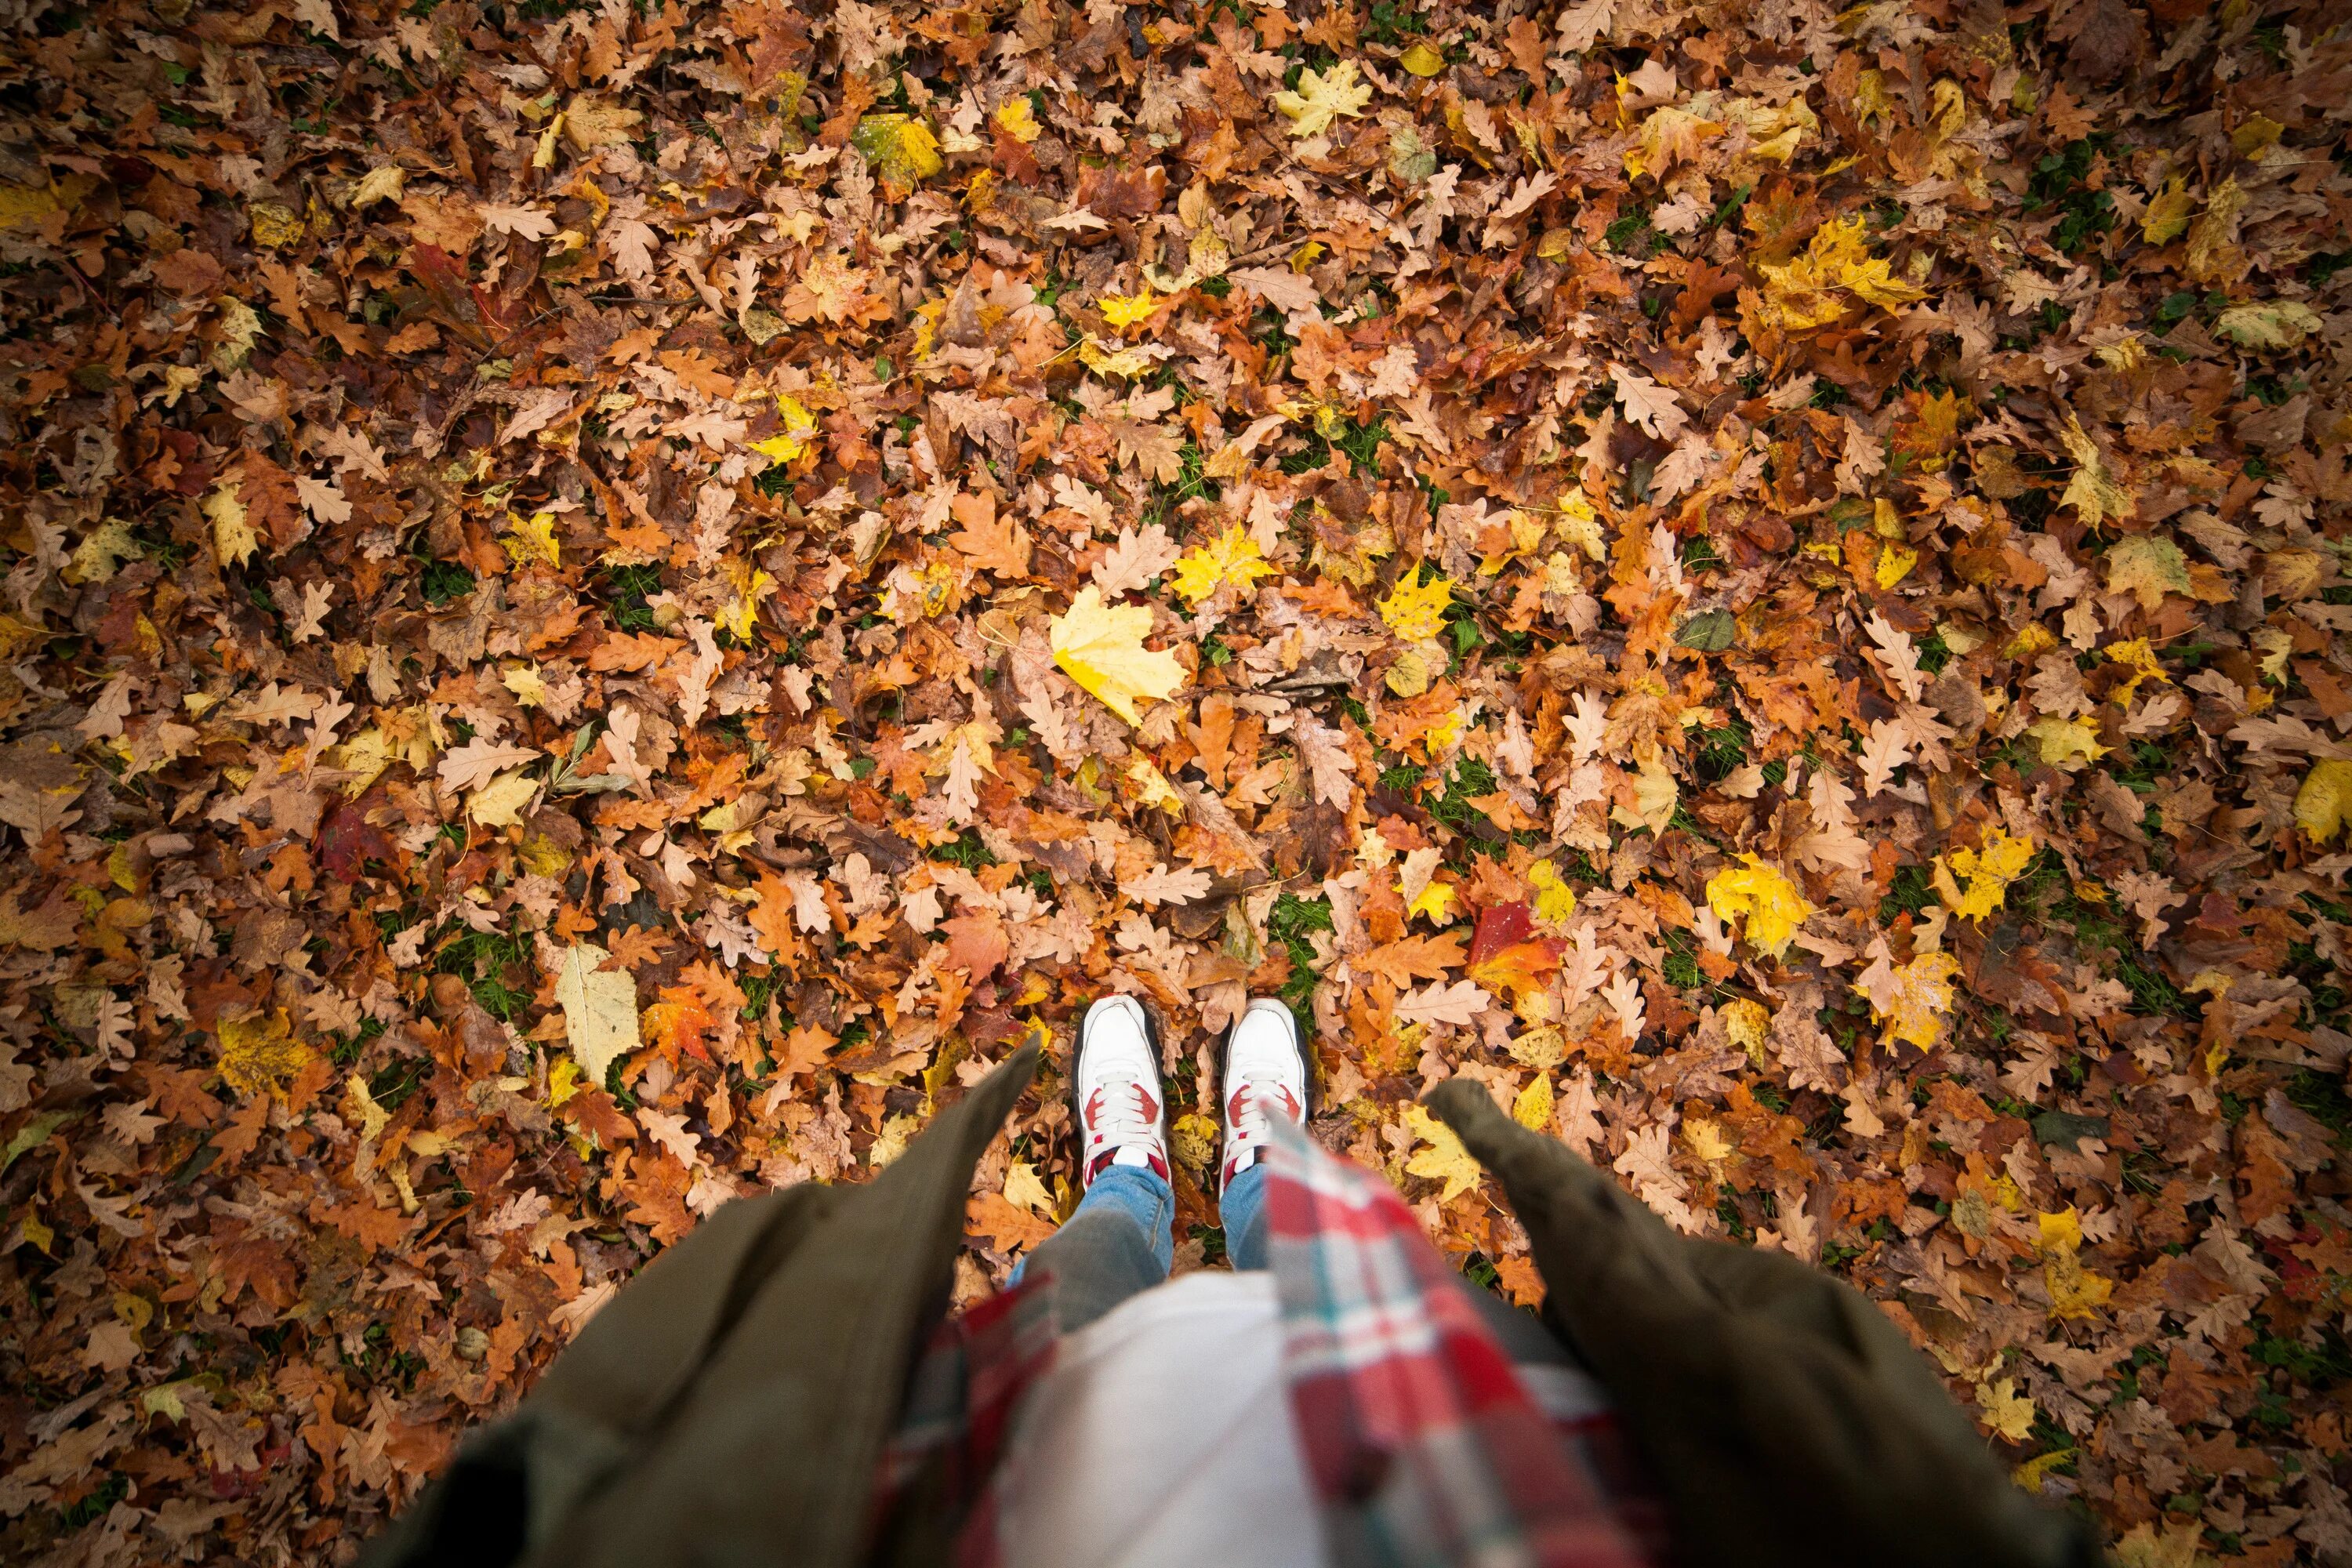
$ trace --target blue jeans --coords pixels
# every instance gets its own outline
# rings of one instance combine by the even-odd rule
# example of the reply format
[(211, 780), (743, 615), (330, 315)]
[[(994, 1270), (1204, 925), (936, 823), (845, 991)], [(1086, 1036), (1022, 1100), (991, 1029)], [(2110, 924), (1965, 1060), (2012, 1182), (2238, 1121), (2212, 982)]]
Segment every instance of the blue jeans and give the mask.
[[(1112, 1166), (1095, 1181), (1068, 1221), (1022, 1261), (1013, 1277), (1017, 1282), (1033, 1261), (1055, 1278), (1056, 1319), (1066, 1333), (1086, 1325), (1129, 1297), (1165, 1280), (1173, 1264), (1173, 1194), (1169, 1184), (1146, 1167)], [(1266, 1268), (1267, 1247), (1263, 1209), (1265, 1172), (1261, 1163), (1236, 1175), (1222, 1196), (1220, 1205), (1232, 1266), (1237, 1269)]]

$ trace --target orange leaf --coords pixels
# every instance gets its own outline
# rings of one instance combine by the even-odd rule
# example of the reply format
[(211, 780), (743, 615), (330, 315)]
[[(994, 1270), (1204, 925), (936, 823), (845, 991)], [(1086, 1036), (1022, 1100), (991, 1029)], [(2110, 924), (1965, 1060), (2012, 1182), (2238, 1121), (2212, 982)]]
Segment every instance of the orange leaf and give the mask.
[(994, 1239), (1002, 1251), (1019, 1251), (1033, 1247), (1055, 1233), (1056, 1224), (1009, 1202), (1000, 1193), (985, 1193), (967, 1199), (967, 1235)]
[(690, 986), (672, 985), (662, 988), (657, 1002), (646, 1009), (642, 1020), (645, 1037), (674, 1064), (682, 1051), (708, 1062), (710, 1058), (704, 1042), (708, 1034), (718, 1025), (700, 995)]
[(1449, 971), (1464, 963), (1463, 938), (1458, 931), (1431, 936), (1410, 935), (1384, 945), (1349, 962), (1355, 970), (1385, 977), (1401, 989), (1409, 988), (1416, 980), (1444, 978)]

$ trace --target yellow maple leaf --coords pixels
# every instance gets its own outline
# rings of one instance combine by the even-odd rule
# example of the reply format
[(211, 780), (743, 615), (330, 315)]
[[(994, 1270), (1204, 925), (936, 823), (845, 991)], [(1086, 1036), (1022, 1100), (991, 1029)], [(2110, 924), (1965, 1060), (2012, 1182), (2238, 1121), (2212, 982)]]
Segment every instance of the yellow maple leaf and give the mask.
[(1711, 1168), (1720, 1167), (1734, 1157), (1736, 1152), (1733, 1144), (1717, 1121), (1704, 1116), (1686, 1116), (1680, 1131), (1684, 1142), (1694, 1154)]
[(2044, 1281), (2051, 1300), (2050, 1315), (2055, 1319), (2088, 1319), (2106, 1304), (2114, 1290), (2114, 1281), (2085, 1268), (2075, 1253), (2063, 1252), (2052, 1256), (2044, 1265)]
[(1214, 1158), (1221, 1132), (1214, 1119), (1197, 1111), (1192, 1111), (1176, 1118), (1171, 1128), (1171, 1151), (1178, 1163), (1197, 1174), (1205, 1172)]
[(722, 563), (722, 573), (735, 593), (730, 602), (715, 617), (715, 626), (729, 633), (736, 642), (748, 644), (751, 638), (759, 604), (774, 589), (775, 580), (772, 574), (752, 565), (750, 562), (736, 558)]
[(1876, 584), (1882, 589), (1890, 589), (1905, 578), (1916, 566), (1919, 558), (1918, 552), (1907, 546), (1892, 542), (1884, 542), (1874, 574)]
[(1456, 583), (1442, 574), (1433, 574), (1426, 584), (1419, 583), (1420, 568), (1409, 568), (1386, 598), (1380, 601), (1377, 607), (1383, 621), (1401, 637), (1411, 643), (1433, 637), (1444, 626), (1444, 615)]
[(1006, 1202), (1052, 1218), (1055, 1212), (1051, 1194), (1031, 1163), (1015, 1160), (1008, 1165), (1002, 1190)]
[(2297, 792), (2294, 805), (2296, 824), (2315, 844), (2329, 844), (2352, 817), (2352, 761), (2323, 760), (2315, 763)]
[(2145, 534), (2128, 536), (2116, 542), (2105, 554), (2108, 591), (2116, 594), (2129, 593), (2137, 598), (2144, 611), (2152, 613), (2159, 607), (2168, 594), (2191, 595), (2193, 589), (2185, 556), (2179, 546), (2172, 541)]
[(549, 1110), (558, 1109), (579, 1092), (583, 1079), (583, 1073), (578, 1064), (569, 1054), (558, 1053), (550, 1068), (545, 1104)]
[(1357, 65), (1351, 60), (1341, 60), (1325, 73), (1305, 68), (1299, 78), (1299, 90), (1276, 92), (1272, 101), (1276, 110), (1292, 121), (1291, 135), (1299, 138), (1308, 138), (1326, 131), (1336, 117), (1360, 118), (1373, 95), (1370, 85), (1359, 82)]
[(1852, 989), (1869, 1002), (1874, 1021), (1882, 1025), (1885, 1041), (1909, 1044), (1926, 1051), (1940, 1043), (1944, 1030), (1943, 1016), (1952, 1009), (1954, 996), (1952, 982), (1959, 973), (1959, 963), (1948, 952), (1937, 951), (1921, 953), (1901, 966), (1889, 965), (1883, 958)]
[(1136, 701), (1166, 700), (1184, 683), (1183, 668), (1172, 653), (1145, 648), (1142, 642), (1151, 625), (1151, 611), (1139, 606), (1104, 605), (1098, 589), (1089, 585), (1079, 593), (1067, 612), (1050, 622), (1050, 644), (1056, 665), (1130, 725), (1139, 722)]
[(1407, 904), (1408, 918), (1424, 915), (1435, 927), (1443, 927), (1452, 921), (1455, 893), (1453, 885), (1432, 879)]
[(1939, 858), (1930, 880), (1944, 903), (1958, 916), (1979, 921), (2003, 906), (2007, 888), (2025, 871), (2038, 853), (2039, 845), (2032, 836), (2013, 837), (1998, 826), (1988, 826), (1978, 848), (1957, 847)]
[(2015, 1379), (2004, 1377), (1995, 1382), (1977, 1384), (1975, 1394), (1987, 1430), (2012, 1443), (2023, 1443), (2030, 1435), (2037, 1413), (2032, 1398), (2017, 1394)]
[(1778, 958), (1801, 924), (1815, 910), (1791, 879), (1751, 852), (1742, 856), (1746, 866), (1728, 868), (1716, 874), (1706, 884), (1706, 894), (1709, 908), (1726, 921), (1744, 921), (1744, 935), (1750, 944), (1769, 957)]
[(1034, 106), (1028, 96), (1023, 95), (1009, 100), (994, 111), (992, 121), (1001, 130), (1024, 144), (1033, 143), (1039, 139), (1043, 129), (1036, 119)]
[(1468, 1152), (1454, 1131), (1417, 1104), (1406, 1108), (1404, 1121), (1411, 1133), (1430, 1146), (1413, 1154), (1405, 1164), (1406, 1173), (1440, 1181), (1444, 1184), (1438, 1201), (1443, 1205), (1478, 1184), (1483, 1169)]
[(498, 540), (517, 568), (537, 560), (551, 565), (560, 565), (560, 548), (553, 532), (554, 513), (542, 510), (527, 519), (509, 511), (509, 526)]
[(217, 1068), (225, 1083), (241, 1095), (283, 1094), (289, 1082), (308, 1064), (313, 1054), (309, 1047), (292, 1036), (288, 1014), (283, 1008), (218, 1023), (217, 1035), (223, 1052)]
[(1260, 578), (1276, 574), (1276, 568), (1265, 560), (1260, 548), (1239, 523), (1234, 523), (1218, 539), (1185, 552), (1176, 563), (1171, 574), (1171, 586), (1190, 604), (1197, 605), (1227, 582), (1244, 593)]
[(2143, 237), (2147, 244), (2164, 246), (2188, 230), (2194, 204), (2186, 174), (2174, 174), (2147, 204), (2143, 216)]
[(1514, 1099), (1511, 1114), (1520, 1124), (1540, 1132), (1549, 1132), (1555, 1117), (1556, 1099), (1551, 1081), (1546, 1074), (1538, 1071)]
[(2122, 665), (2131, 671), (2130, 679), (2109, 693), (2109, 700), (2120, 706), (2127, 706), (2139, 687), (2147, 680), (2153, 679), (2161, 684), (2172, 684), (2171, 677), (2161, 668), (2149, 638), (2142, 637), (2111, 643), (2103, 652), (2110, 662)]
[(1158, 302), (1149, 288), (1134, 295), (1106, 295), (1098, 302), (1105, 321), (1111, 326), (1123, 328), (1149, 320)]
[(252, 238), (256, 244), (269, 248), (289, 248), (300, 244), (306, 234), (306, 225), (302, 215), (283, 204), (269, 202), (255, 202), (248, 205)]
[(2084, 763), (2096, 761), (2111, 750), (2099, 742), (2097, 727), (2084, 719), (2064, 719), (2053, 716), (2038, 720), (2024, 731), (2038, 742), (2040, 758), (2044, 764), (2070, 770), (2077, 759)]
[(1136, 789), (1138, 805), (1143, 807), (1157, 807), (1174, 816), (1181, 817), (1184, 812), (1184, 799), (1172, 786), (1164, 774), (1146, 755), (1138, 751), (1128, 767), (1126, 778)]
[(2054, 1212), (2037, 1211), (2038, 1244), (2041, 1250), (2048, 1254), (2069, 1254), (2078, 1251), (2084, 1239), (2078, 1209), (2070, 1204), (2065, 1209)]

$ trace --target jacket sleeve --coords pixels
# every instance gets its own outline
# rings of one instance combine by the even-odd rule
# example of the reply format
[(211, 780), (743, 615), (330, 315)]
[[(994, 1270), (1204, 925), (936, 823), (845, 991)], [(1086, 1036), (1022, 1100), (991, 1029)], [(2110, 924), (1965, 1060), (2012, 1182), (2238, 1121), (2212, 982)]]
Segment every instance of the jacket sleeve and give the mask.
[(929, 1127), (874, 1181), (853, 1186), (802, 1186), (730, 1203), (651, 1262), (583, 1328), (509, 1418), (467, 1437), (451, 1464), (367, 1550), (364, 1565), (561, 1563), (566, 1568), (773, 1563), (786, 1542), (795, 1563), (842, 1566), (856, 1562), (871, 1531), (866, 1502), (921, 1340), (946, 1304), (973, 1164), (1034, 1071), (1036, 1050), (1024, 1047)]
[(1429, 1103), (1506, 1188), (1548, 1288), (1544, 1316), (1612, 1393), (1620, 1420), (1646, 1457), (1667, 1506), (1679, 1554), (1689, 1561), (1757, 1564), (1878, 1563), (1938, 1568), (1997, 1564), (2087, 1568), (2099, 1561), (2096, 1533), (2089, 1520), (2040, 1504), (2012, 1485), (1922, 1357), (1871, 1302), (1847, 1285), (1786, 1255), (1682, 1236), (1563, 1144), (1512, 1122), (1480, 1085), (1455, 1079), (1434, 1089)]

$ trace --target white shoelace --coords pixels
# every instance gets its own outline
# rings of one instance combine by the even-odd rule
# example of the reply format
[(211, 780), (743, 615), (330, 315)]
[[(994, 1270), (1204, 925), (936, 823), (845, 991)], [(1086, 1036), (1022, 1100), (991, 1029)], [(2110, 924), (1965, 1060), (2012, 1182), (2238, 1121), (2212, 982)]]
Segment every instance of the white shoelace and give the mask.
[[(1234, 1173), (1249, 1167), (1270, 1137), (1270, 1119), (1265, 1105), (1283, 1092), (1280, 1080), (1268, 1077), (1244, 1076), (1237, 1089), (1228, 1097), (1228, 1106), (1239, 1106), (1232, 1114), (1228, 1129), (1228, 1171)], [(1251, 1156), (1247, 1163), (1237, 1163), (1243, 1155)]]
[(1139, 1078), (1113, 1071), (1106, 1074), (1099, 1086), (1103, 1104), (1092, 1125), (1097, 1142), (1093, 1154), (1135, 1147), (1152, 1148), (1159, 1142), (1159, 1117), (1146, 1114), (1145, 1103), (1156, 1098)]

